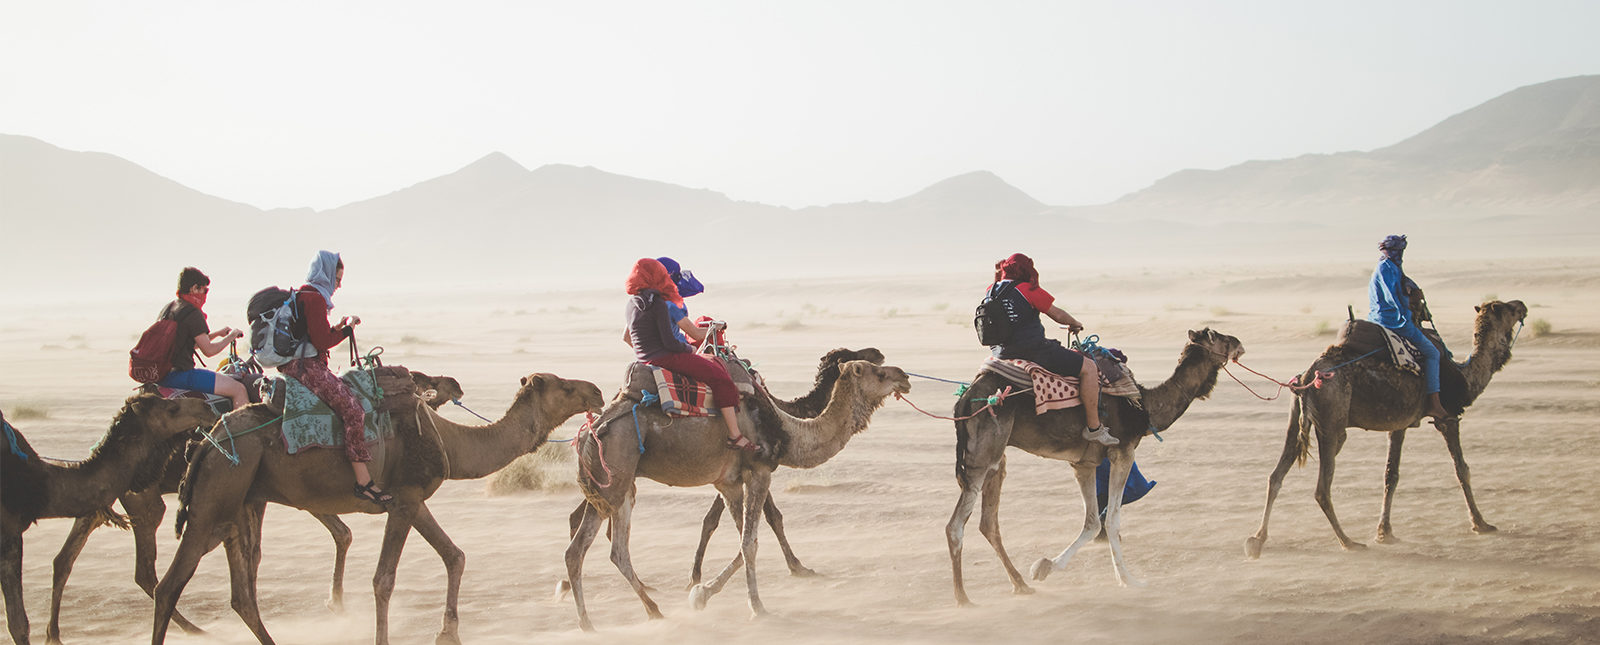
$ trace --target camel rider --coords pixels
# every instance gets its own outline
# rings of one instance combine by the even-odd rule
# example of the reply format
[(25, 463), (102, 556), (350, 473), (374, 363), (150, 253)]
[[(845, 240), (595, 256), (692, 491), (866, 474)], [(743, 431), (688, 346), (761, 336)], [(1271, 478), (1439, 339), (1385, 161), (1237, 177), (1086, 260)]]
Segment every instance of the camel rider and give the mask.
[(703, 339), (705, 333), (691, 324), (683, 326), (684, 319), (675, 324), (669, 311), (669, 303), (684, 310), (683, 316), (687, 318), (687, 311), (677, 287), (663, 263), (655, 259), (645, 258), (636, 261), (625, 283), (626, 292), (631, 296), (625, 310), (625, 340), (632, 346), (639, 361), (690, 377), (709, 386), (728, 431), (729, 448), (758, 452), (761, 448), (741, 433), (736, 416), (739, 400), (738, 392), (724, 365), (717, 361), (698, 355), (684, 339), (682, 333), (697, 334)]
[(1054, 374), (1079, 377), (1080, 396), (1087, 423), (1083, 431), (1083, 438), (1109, 446), (1120, 443), (1101, 422), (1098, 409), (1099, 387), (1097, 366), (1083, 354), (1065, 347), (1058, 341), (1045, 337), (1045, 330), (1039, 318), (1041, 312), (1076, 333), (1084, 328), (1081, 322), (1054, 304), (1055, 298), (1040, 287), (1038, 274), (1028, 256), (1018, 252), (996, 263), (993, 283), (987, 293), (992, 297), (1005, 300), (1012, 329), (1010, 342), (991, 347), (993, 356), (1000, 359), (1020, 359), (1035, 362)]
[(240, 409), (249, 404), (248, 395), (242, 383), (230, 377), (220, 375), (212, 370), (195, 367), (194, 353), (198, 351), (207, 356), (214, 356), (229, 346), (232, 341), (244, 335), (242, 330), (226, 327), (210, 332), (203, 309), (210, 289), (210, 278), (195, 267), (185, 267), (180, 273), (176, 298), (163, 309), (157, 319), (173, 319), (178, 327), (172, 344), (171, 371), (157, 383), (161, 386), (214, 394), (231, 399), (234, 410)]
[(331, 326), (329, 322), (329, 313), (333, 307), (331, 296), (342, 284), (344, 266), (339, 254), (324, 250), (311, 263), (306, 283), (294, 294), (301, 309), (296, 328), (318, 351), (319, 355), (293, 360), (279, 367), (280, 372), (297, 380), (329, 406), (342, 423), (346, 455), (351, 463), (355, 478), (354, 495), (367, 501), (382, 504), (393, 500), (392, 495), (378, 488), (373, 481), (367, 465), (371, 460), (364, 436), (365, 415), (361, 404), (343, 381), (334, 375), (329, 366), (330, 349), (353, 335), (353, 326), (360, 323), (359, 317), (348, 316)]
[[(665, 301), (674, 335), (686, 343), (697, 347), (704, 341), (707, 334), (706, 329), (688, 318), (686, 305), (669, 301)], [(704, 292), (704, 285), (688, 270), (682, 269), (679, 263), (670, 257), (658, 257), (657, 259), (669, 273), (669, 277), (678, 291), (679, 297), (686, 299)]]
[(1441, 354), (1437, 347), (1424, 335), (1411, 318), (1410, 297), (1420, 296), (1420, 289), (1402, 272), (1403, 254), (1408, 242), (1405, 235), (1389, 235), (1379, 244), (1380, 258), (1369, 284), (1369, 320), (1391, 330), (1396, 334), (1410, 341), (1422, 354), (1421, 361), (1428, 399), (1428, 409), (1425, 414), (1437, 420), (1448, 416), (1440, 401), (1440, 380), (1439, 375)]

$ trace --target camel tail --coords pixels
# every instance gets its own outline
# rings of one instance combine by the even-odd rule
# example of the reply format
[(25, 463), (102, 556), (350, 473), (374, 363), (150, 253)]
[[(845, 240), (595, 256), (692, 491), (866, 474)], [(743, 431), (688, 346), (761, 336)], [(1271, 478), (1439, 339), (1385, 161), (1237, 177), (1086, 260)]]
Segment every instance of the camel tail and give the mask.
[(599, 457), (598, 438), (596, 433), (581, 433), (575, 441), (577, 445), (576, 458), (579, 464), (578, 482), (587, 500), (601, 515), (607, 515), (612, 511), (601, 489), (611, 484), (609, 473)]
[(1293, 432), (1298, 428), (1299, 453), (1297, 457), (1297, 466), (1304, 466), (1311, 450), (1311, 425), (1308, 419), (1303, 419), (1302, 407), (1305, 403), (1300, 396), (1296, 396), (1292, 405), (1288, 431)]
[(111, 526), (124, 530), (128, 530), (130, 526), (129, 522), (126, 516), (115, 512), (112, 508), (108, 506), (92, 513), (89, 517), (94, 527)]
[(182, 537), (189, 513), (189, 506), (193, 496), (194, 488), (194, 483), (198, 476), (199, 467), (202, 460), (200, 452), (204, 449), (205, 445), (202, 441), (191, 441), (186, 448), (184, 458), (187, 465), (179, 486), (178, 495), (179, 505), (174, 518), (175, 533), (178, 538)]

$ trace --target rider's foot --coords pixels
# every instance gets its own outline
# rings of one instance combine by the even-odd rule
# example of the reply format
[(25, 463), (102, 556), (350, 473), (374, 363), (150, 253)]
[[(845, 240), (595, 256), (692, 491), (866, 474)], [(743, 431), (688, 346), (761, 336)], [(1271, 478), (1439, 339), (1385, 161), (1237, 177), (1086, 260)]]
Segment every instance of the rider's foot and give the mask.
[(1103, 425), (1093, 431), (1086, 427), (1083, 431), (1083, 437), (1087, 440), (1094, 441), (1106, 446), (1118, 445), (1120, 442), (1116, 437), (1112, 436), (1109, 427)]

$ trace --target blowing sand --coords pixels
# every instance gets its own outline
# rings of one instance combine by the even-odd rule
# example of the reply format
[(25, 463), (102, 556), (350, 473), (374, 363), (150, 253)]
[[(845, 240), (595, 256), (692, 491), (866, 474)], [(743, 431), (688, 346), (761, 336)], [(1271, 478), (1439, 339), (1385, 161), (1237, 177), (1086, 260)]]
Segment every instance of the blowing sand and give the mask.
[[(598, 541), (585, 566), (589, 608), (599, 634), (578, 632), (573, 605), (551, 595), (563, 575), (568, 514), (579, 501), (571, 459), (544, 466), (565, 471), (534, 490), (492, 493), (486, 480), (446, 482), (429, 506), (468, 558), (460, 603), (462, 639), (468, 643), (973, 642), (1600, 642), (1600, 496), (1594, 495), (1600, 352), (1599, 261), (1547, 259), (1527, 263), (1411, 266), (1426, 289), (1445, 338), (1460, 356), (1469, 351), (1472, 306), (1489, 297), (1523, 300), (1531, 309), (1511, 361), (1463, 420), (1463, 442), (1479, 506), (1499, 533), (1474, 535), (1444, 445), (1428, 425), (1410, 434), (1392, 521), (1401, 543), (1341, 552), (1312, 496), (1315, 463), (1290, 472), (1274, 510), (1271, 538), (1260, 561), (1245, 560), (1242, 544), (1260, 522), (1266, 479), (1282, 447), (1289, 399), (1262, 402), (1224, 375), (1211, 399), (1197, 402), (1161, 441), (1144, 440), (1137, 461), (1157, 489), (1126, 510), (1123, 531), (1127, 559), (1146, 588), (1118, 587), (1105, 546), (1089, 546), (1029, 596), (1016, 596), (974, 519), (968, 525), (964, 565), (974, 609), (955, 607), (943, 529), (959, 493), (953, 475), (953, 428), (891, 399), (841, 455), (816, 470), (778, 470), (772, 487), (798, 556), (821, 577), (791, 578), (770, 532), (763, 528), (758, 572), (768, 616), (751, 621), (740, 576), (701, 612), (690, 609), (684, 587), (710, 489), (674, 489), (641, 480), (634, 519), (632, 560), (668, 617), (650, 622)], [(1125, 350), (1140, 381), (1153, 386), (1171, 373), (1188, 330), (1208, 326), (1242, 339), (1252, 368), (1283, 379), (1305, 368), (1327, 343), (1350, 303), (1362, 314), (1369, 264), (1353, 263), (1313, 269), (1253, 267), (1134, 271), (1077, 283), (1047, 273), (1043, 284), (1108, 344)], [(617, 339), (622, 299), (616, 292), (477, 292), (427, 299), (364, 291), (354, 275), (339, 299), (340, 313), (362, 315), (363, 345), (383, 344), (386, 362), (459, 378), (472, 409), (497, 418), (522, 375), (545, 370), (615, 390), (631, 354)], [(721, 285), (691, 302), (694, 312), (730, 320), (732, 339), (784, 398), (809, 390), (816, 361), (829, 348), (874, 346), (907, 372), (969, 380), (986, 352), (974, 341), (969, 319), (983, 275)], [(69, 459), (85, 457), (128, 391), (126, 352), (161, 302), (103, 302), (46, 308), (6, 307), (0, 316), (0, 405), (42, 454)], [(346, 515), (356, 535), (348, 570), (345, 616), (325, 610), (333, 543), (303, 511), (273, 506), (267, 514), (259, 592), (266, 625), (280, 643), (365, 643), (374, 633), (371, 589), (383, 518)], [(102, 528), (80, 556), (62, 613), (68, 643), (147, 641), (153, 606), (133, 583), (131, 535)], [(1061, 551), (1077, 533), (1083, 514), (1069, 466), (1012, 450), (1001, 516), (1007, 548), (1020, 567)], [(413, 535), (402, 559), (390, 619), (395, 643), (432, 642), (443, 610), (444, 571), (432, 549)], [(1357, 540), (1371, 543), (1381, 499), (1386, 437), (1354, 429), (1340, 458), (1333, 496), (1345, 528)], [(229, 606), (226, 560), (217, 550), (202, 562), (179, 607), (210, 634), (168, 633), (172, 643), (254, 643)], [(71, 522), (46, 519), (28, 532), (23, 582), (35, 638), (42, 640), (48, 613), (51, 560)], [(911, 398), (926, 409), (948, 412), (953, 386), (914, 378)], [(208, 308), (219, 327), (248, 295), (220, 284)], [(716, 570), (737, 552), (732, 521), (724, 521), (706, 565)], [(160, 534), (160, 572), (174, 549), (169, 513)], [(448, 405), (442, 413), (464, 424), (476, 419)], [(1266, 395), (1276, 389), (1262, 380), (1247, 381)]]

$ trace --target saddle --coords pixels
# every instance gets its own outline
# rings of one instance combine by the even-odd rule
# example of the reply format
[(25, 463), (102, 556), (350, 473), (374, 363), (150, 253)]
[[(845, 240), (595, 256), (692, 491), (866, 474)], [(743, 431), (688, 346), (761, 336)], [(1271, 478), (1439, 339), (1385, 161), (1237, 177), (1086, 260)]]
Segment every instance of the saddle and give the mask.
[[(629, 365), (623, 379), (625, 383), (616, 398), (640, 402), (646, 401), (646, 393), (655, 397), (664, 411), (673, 416), (716, 416), (718, 408), (725, 404), (713, 401), (709, 386), (690, 377), (641, 362), (636, 362)], [(730, 355), (726, 357), (720, 356), (712, 360), (719, 360), (726, 368), (740, 394), (753, 394), (764, 385), (758, 373), (748, 367), (745, 362)]]
[[(264, 380), (264, 389), (271, 393), (263, 398), (269, 408), (282, 415), (282, 432), (287, 453), (293, 454), (310, 447), (339, 447), (344, 445), (342, 427), (333, 411), (310, 390), (290, 377), (281, 375)], [(364, 412), (365, 436), (368, 443), (378, 443), (394, 434), (393, 413), (407, 411), (417, 404), (414, 382), (408, 369), (402, 366), (379, 366), (374, 368), (349, 370), (339, 376), (360, 402)]]
[[(1033, 388), (1036, 414), (1042, 414), (1050, 410), (1072, 408), (1082, 404), (1079, 397), (1080, 381), (1079, 377), (1056, 374), (1033, 362), (1020, 359), (1001, 359), (990, 357), (985, 360), (979, 372), (992, 372), (1019, 386)], [(1136, 408), (1142, 408), (1139, 389), (1131, 371), (1121, 362), (1110, 356), (1094, 356), (1098, 368), (1101, 393), (1126, 399)]]
[[(1359, 355), (1376, 351), (1387, 356), (1389, 363), (1421, 378), (1421, 352), (1408, 341), (1381, 325), (1369, 321), (1351, 319), (1338, 330), (1333, 346)], [(1441, 403), (1447, 412), (1459, 416), (1472, 401), (1468, 393), (1466, 380), (1459, 367), (1453, 360), (1447, 360), (1452, 355), (1435, 329), (1419, 328), (1425, 337), (1433, 343), (1445, 360), (1440, 361), (1439, 371)]]
[[(154, 393), (165, 399), (193, 398), (203, 400), (211, 410), (219, 416), (230, 412), (233, 408), (232, 400), (227, 397), (199, 391), (161, 386), (154, 383), (147, 383), (134, 388), (141, 393)], [(263, 379), (260, 374), (248, 374), (241, 376), (219, 373), (218, 378), (232, 378), (244, 384), (250, 403), (263, 403), (261, 387)]]

